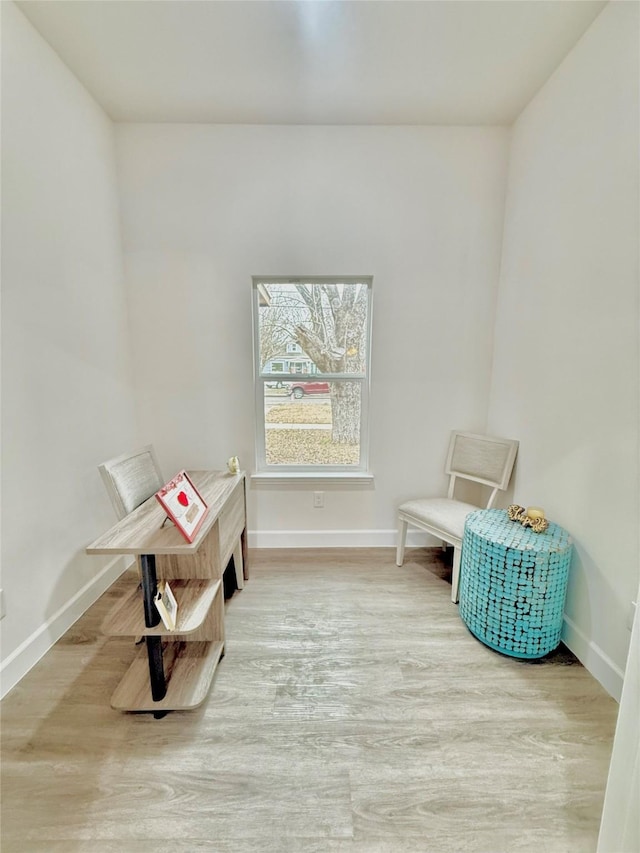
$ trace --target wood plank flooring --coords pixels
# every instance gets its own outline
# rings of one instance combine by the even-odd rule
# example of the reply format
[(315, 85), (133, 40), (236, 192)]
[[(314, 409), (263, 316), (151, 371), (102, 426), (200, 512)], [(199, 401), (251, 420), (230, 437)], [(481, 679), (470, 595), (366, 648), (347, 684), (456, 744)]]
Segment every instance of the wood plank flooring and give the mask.
[(124, 714), (110, 709), (110, 696), (138, 650), (130, 639), (102, 637), (98, 627), (121, 589), (122, 579), (108, 591), (2, 702), (2, 853), (249, 853), (591, 853), (595, 848), (618, 705), (565, 649), (540, 662), (521, 662), (496, 654), (471, 637), (450, 600), (449, 572), (438, 549), (408, 550), (405, 566), (397, 569), (392, 549), (370, 550), (253, 551), (250, 581), (226, 605), (226, 655), (217, 670), (209, 697), (199, 709), (155, 720), (151, 714)]

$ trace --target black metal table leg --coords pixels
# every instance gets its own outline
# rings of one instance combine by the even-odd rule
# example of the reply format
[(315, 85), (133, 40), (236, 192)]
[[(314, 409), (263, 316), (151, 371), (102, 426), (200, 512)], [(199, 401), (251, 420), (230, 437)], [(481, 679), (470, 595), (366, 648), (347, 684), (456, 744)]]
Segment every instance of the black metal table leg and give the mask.
[(160, 623), (160, 614), (155, 605), (154, 600), (157, 590), (157, 580), (155, 562), (155, 555), (151, 554), (143, 554), (140, 558), (141, 565), (142, 583), (144, 605), (145, 623), (146, 627), (153, 627)]
[(163, 666), (162, 645), (162, 641), (160, 637), (147, 637), (146, 641), (149, 664), (150, 681), (152, 697), (154, 701), (158, 701), (164, 698), (166, 694), (166, 683)]
[[(160, 623), (160, 615), (154, 603), (154, 599), (157, 591), (157, 580), (154, 554), (141, 555), (142, 584), (144, 604), (145, 622), (146, 627), (153, 627)], [(146, 642), (149, 664), (150, 683), (153, 701), (160, 701), (166, 694), (166, 682), (163, 665), (162, 640), (160, 636), (146, 636)]]

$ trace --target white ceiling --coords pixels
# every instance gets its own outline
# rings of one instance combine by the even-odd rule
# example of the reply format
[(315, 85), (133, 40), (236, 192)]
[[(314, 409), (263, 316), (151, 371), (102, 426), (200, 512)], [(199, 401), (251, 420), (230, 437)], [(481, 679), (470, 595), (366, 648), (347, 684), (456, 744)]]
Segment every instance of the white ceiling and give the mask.
[(115, 121), (322, 124), (510, 124), (572, 48), (607, 3), (574, 0), (337, 0), (36, 0), (17, 5)]

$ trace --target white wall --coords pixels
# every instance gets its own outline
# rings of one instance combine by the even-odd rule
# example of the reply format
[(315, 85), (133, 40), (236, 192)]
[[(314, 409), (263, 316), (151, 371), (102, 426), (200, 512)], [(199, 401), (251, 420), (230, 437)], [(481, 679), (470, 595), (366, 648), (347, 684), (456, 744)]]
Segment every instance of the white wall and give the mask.
[[(394, 544), (395, 509), (401, 500), (446, 487), (443, 468), (450, 428), (483, 429), (486, 419), (505, 186), (508, 131), (498, 128), (427, 128), (157, 125), (117, 125), (117, 141), (124, 240), (134, 347), (137, 412), (141, 429), (171, 469), (193, 465), (221, 467), (230, 455), (238, 454), (245, 469), (254, 470), (254, 421), (252, 381), (251, 275), (370, 274), (374, 276), (370, 467), (375, 475), (374, 489), (327, 488), (324, 510), (312, 509), (311, 488), (259, 487), (250, 491), (249, 520), (253, 544)], [(334, 531), (318, 539), (317, 531)]]
[(571, 647), (614, 695), (619, 696), (630, 634), (626, 624), (630, 603), (638, 587), (639, 555), (638, 444), (638, 230), (638, 4), (610, 3), (517, 121), (512, 136), (502, 263), (495, 338), (495, 355), (488, 422), (489, 429), (521, 439), (514, 491), (516, 503), (544, 505), (549, 517), (567, 528), (576, 539), (566, 610), (565, 638)]
[(131, 445), (134, 439), (132, 387), (118, 215), (112, 123), (12, 3), (2, 2), (2, 438), (2, 578), (7, 614), (1, 623), (4, 693), (114, 578), (104, 559), (84, 556), (83, 548), (115, 519), (95, 466)]

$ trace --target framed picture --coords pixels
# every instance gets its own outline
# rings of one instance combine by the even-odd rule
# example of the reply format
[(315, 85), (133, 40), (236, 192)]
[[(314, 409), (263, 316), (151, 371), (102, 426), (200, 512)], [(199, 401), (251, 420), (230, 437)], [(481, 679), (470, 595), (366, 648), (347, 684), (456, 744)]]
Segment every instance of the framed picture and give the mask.
[(163, 623), (167, 629), (173, 631), (176, 627), (178, 604), (168, 582), (164, 581), (158, 585), (158, 589), (154, 599), (155, 605), (161, 617)]
[(176, 475), (156, 493), (156, 497), (168, 516), (189, 543), (193, 541), (207, 513), (207, 505), (191, 481), (185, 470)]

